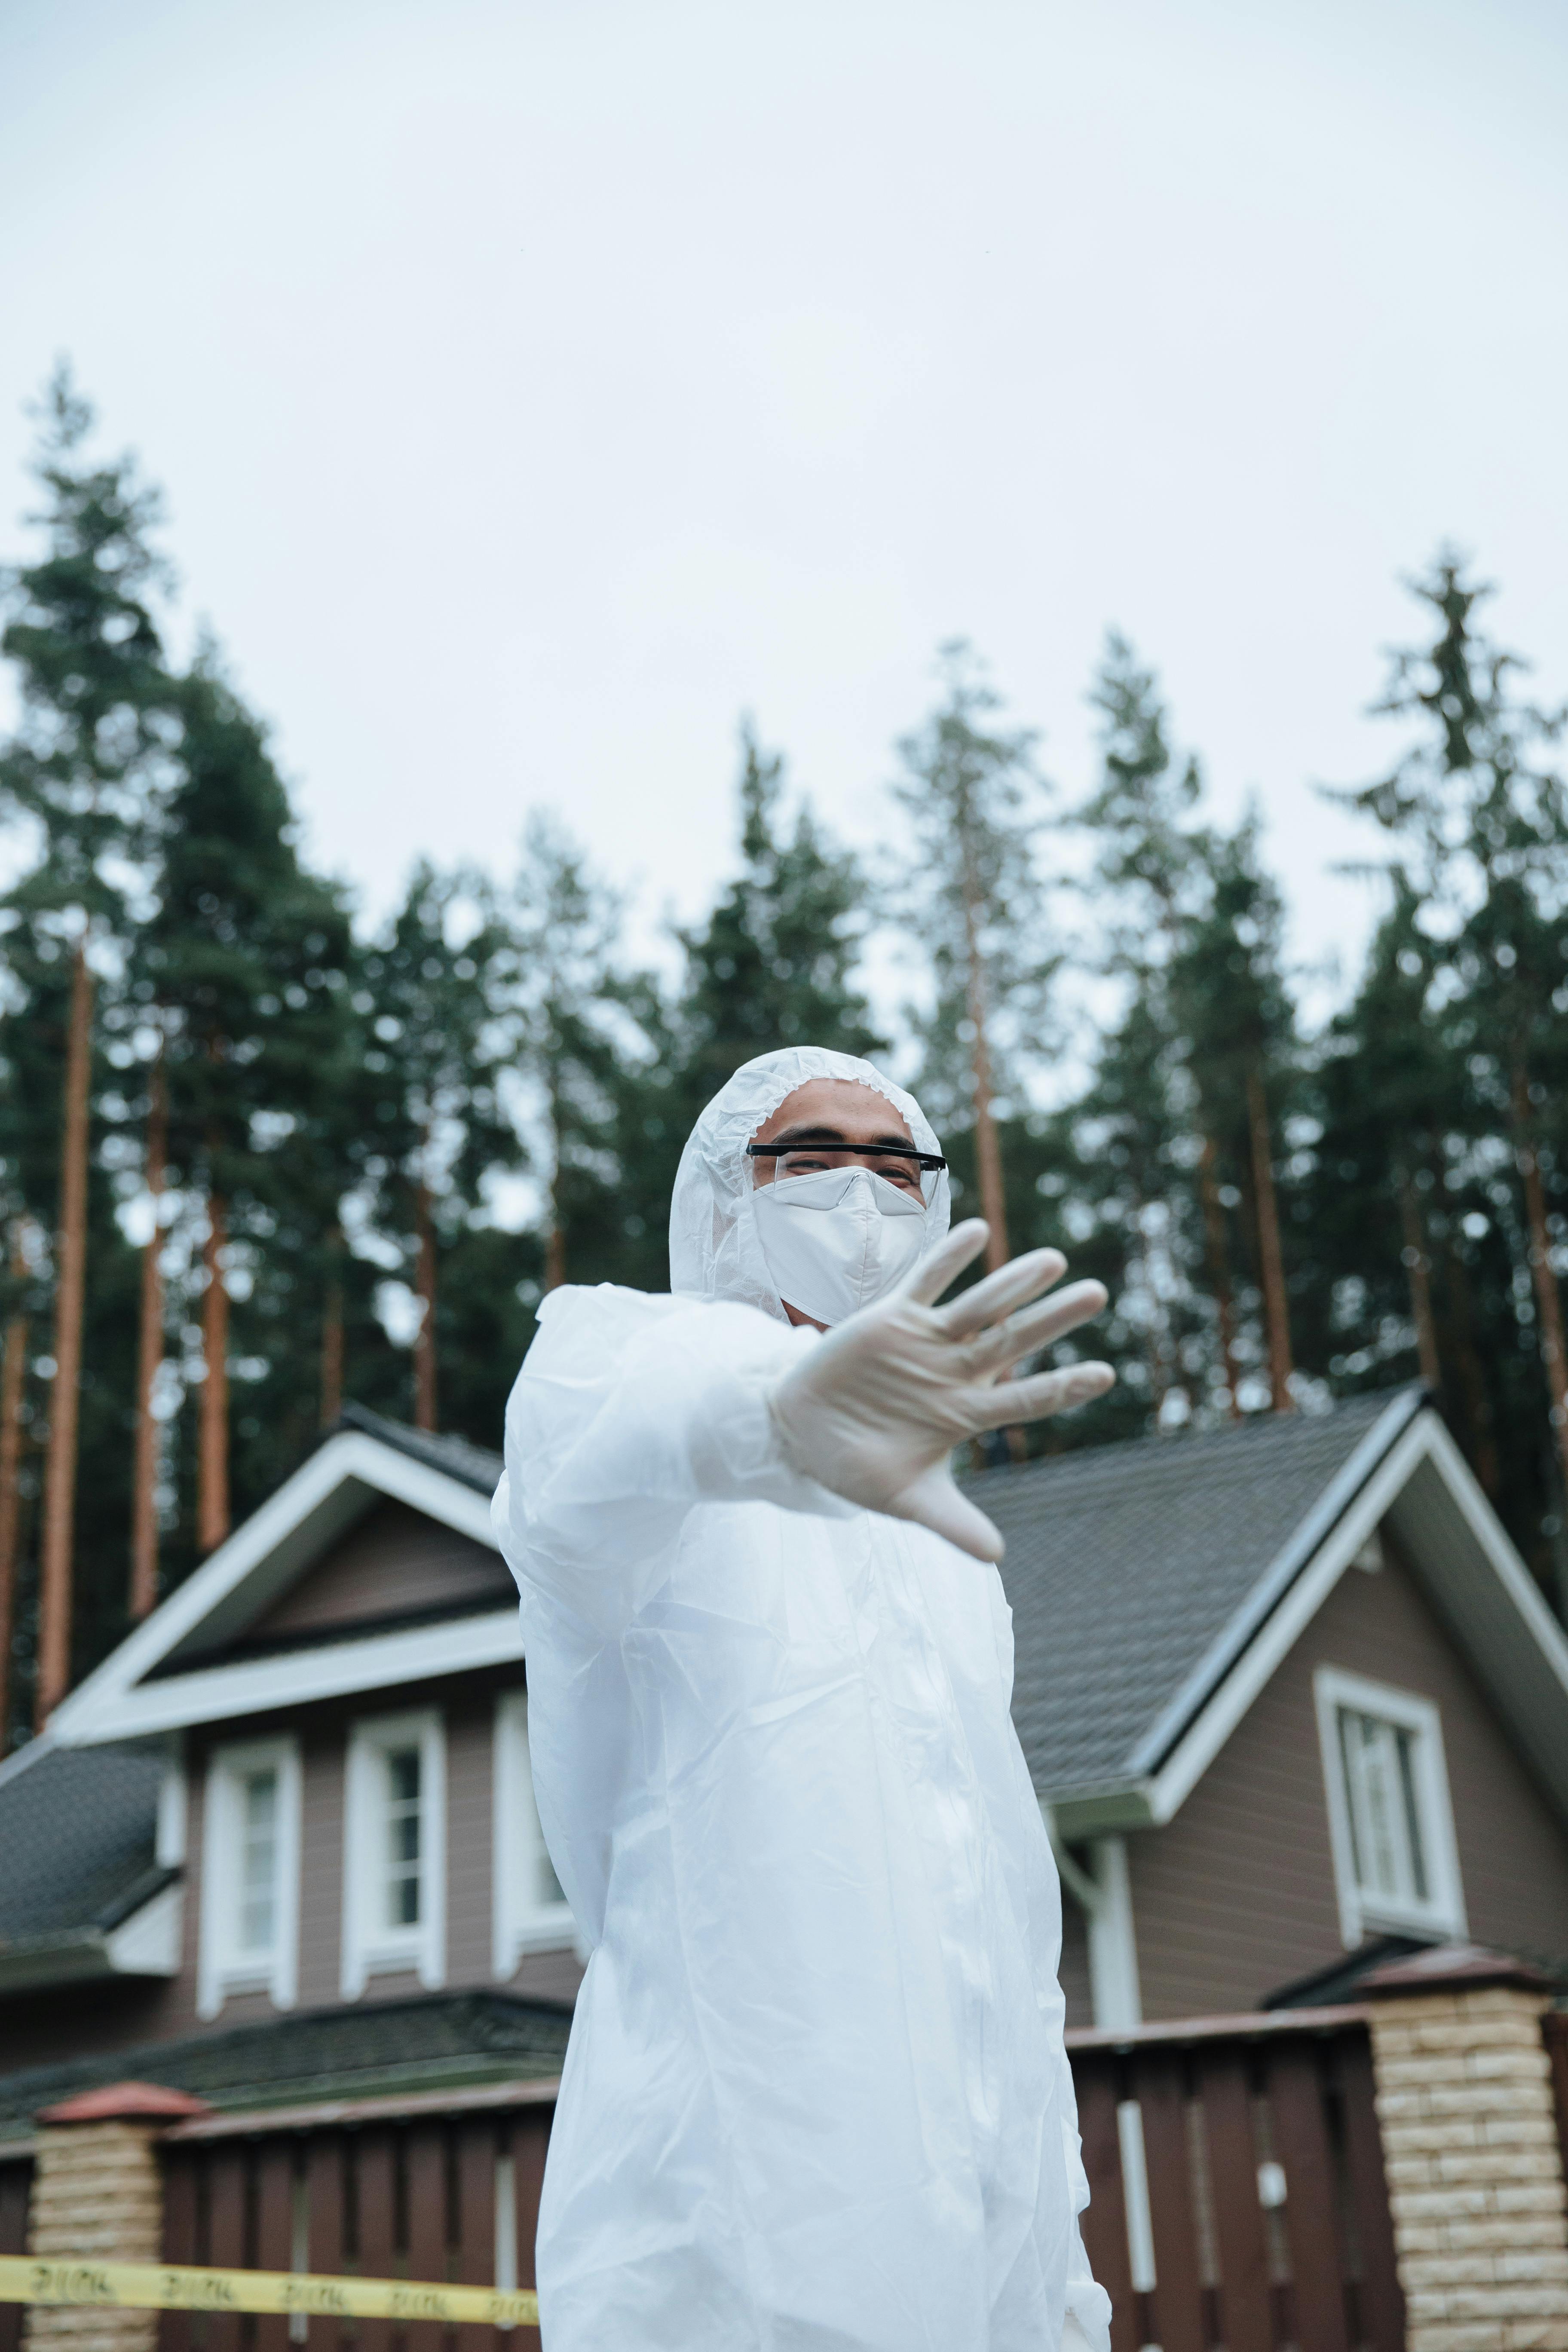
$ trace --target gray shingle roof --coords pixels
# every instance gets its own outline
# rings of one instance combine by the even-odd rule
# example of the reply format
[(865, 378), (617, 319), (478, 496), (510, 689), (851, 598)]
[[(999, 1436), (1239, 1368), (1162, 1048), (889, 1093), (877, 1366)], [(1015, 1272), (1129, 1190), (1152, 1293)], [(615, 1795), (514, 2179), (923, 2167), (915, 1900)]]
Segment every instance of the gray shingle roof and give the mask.
[(23, 1752), (0, 1781), (0, 1952), (110, 1929), (168, 1879), (154, 1859), (157, 1800), (164, 1759), (149, 1748), (128, 1745), (73, 1748), (45, 1746)]
[(412, 1458), (441, 1471), (488, 1496), (494, 1492), (503, 1467), (502, 1456), (460, 1437), (415, 1430), (352, 1402), (342, 1407), (338, 1426), (355, 1429), (372, 1436)]
[(1355, 1399), (1321, 1416), (1264, 1417), (1224, 1431), (1129, 1441), (965, 1479), (965, 1489), (1002, 1529), (1008, 1547), (1002, 1575), (1014, 1612), (1016, 1664), (1014, 1714), (1036, 1787), (1053, 1796), (1124, 1783), (1158, 1761), (1147, 1749), (1245, 1609), (1261, 1603), (1271, 1569), (1288, 1572), (1287, 1549), (1383, 1417), (1389, 1438), (1420, 1404), (1419, 1390)]
[(560, 2074), (571, 2022), (570, 2008), (487, 1989), (322, 2011), (19, 2072), (0, 2078), (0, 2140), (29, 2132), (37, 2109), (79, 2092), (121, 2080), (151, 2081), (194, 2094), (226, 2110), (518, 2080), (549, 2080)]

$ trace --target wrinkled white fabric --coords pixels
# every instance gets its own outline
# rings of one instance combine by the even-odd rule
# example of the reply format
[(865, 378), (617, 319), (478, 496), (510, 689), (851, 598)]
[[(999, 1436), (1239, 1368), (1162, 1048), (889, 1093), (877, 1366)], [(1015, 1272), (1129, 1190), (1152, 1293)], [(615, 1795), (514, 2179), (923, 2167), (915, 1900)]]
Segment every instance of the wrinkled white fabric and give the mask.
[(756, 1190), (752, 1209), (769, 1273), (780, 1298), (830, 1328), (884, 1296), (925, 1255), (926, 1210), (921, 1199), (862, 1165), (831, 1169), (777, 1180)]
[[(806, 1076), (863, 1076), (899, 1105), (921, 1149), (937, 1148), (910, 1099), (848, 1057), (791, 1051), (747, 1066), (704, 1115), (685, 1156), (671, 1219), (676, 1296), (563, 1288), (551, 1295), (510, 1404), (496, 1528), (522, 1593), (534, 1790), (551, 1853), (591, 1954), (574, 2019), (544, 2184), (536, 2263), (546, 2352), (1058, 2352), (1069, 2312), (1094, 2352), (1107, 2352), (1108, 2304), (1088, 2272), (1075, 2216), (1086, 2199), (1062, 2031), (1058, 1877), (1011, 1717), (1011, 1621), (998, 1578), (929, 1532), (842, 1503), (784, 1460), (768, 1398), (817, 1336), (787, 1327), (747, 1210), (746, 1140)], [(948, 1224), (944, 1181), (927, 1208), (935, 1240)]]

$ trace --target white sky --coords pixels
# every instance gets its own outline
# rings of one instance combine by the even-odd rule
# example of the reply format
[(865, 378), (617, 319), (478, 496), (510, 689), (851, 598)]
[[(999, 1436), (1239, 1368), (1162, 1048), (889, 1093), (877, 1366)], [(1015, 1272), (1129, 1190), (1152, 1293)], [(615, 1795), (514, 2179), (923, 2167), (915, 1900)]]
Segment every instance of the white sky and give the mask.
[(1182, 739), (1204, 751), (1222, 812), (1261, 793), (1306, 960), (1356, 949), (1369, 902), (1331, 863), (1369, 845), (1310, 795), (1310, 778), (1359, 779), (1386, 747), (1359, 715), (1412, 614), (1395, 582), (1452, 534), (1503, 584), (1493, 625), (1540, 661), (1542, 690), (1568, 688), (1568, 438), (1565, 435), (1568, 16), (1529, 0), (5, 0), (0, 11), (0, 543), (16, 549), (28, 396), (65, 350), (106, 423), (167, 488), (186, 613), (210, 615), (277, 736), (318, 856), (383, 905), (418, 851), (506, 863), (527, 807), (554, 805), (613, 876), (689, 914), (729, 866), (736, 718), (749, 707), (830, 821), (861, 843), (889, 839), (889, 741), (924, 709), (936, 641), (973, 638), (1071, 797), (1091, 773), (1085, 686), (1110, 621), (1162, 669)]

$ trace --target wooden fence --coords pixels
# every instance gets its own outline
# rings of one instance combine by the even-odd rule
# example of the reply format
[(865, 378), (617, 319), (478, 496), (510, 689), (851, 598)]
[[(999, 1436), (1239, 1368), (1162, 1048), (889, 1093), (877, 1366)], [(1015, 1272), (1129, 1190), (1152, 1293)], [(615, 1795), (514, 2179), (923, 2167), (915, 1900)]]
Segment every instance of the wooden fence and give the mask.
[[(1068, 2036), (1092, 2198), (1085, 2231), (1092, 2265), (1113, 2299), (1113, 2352), (1402, 2352), (1404, 2330), (1363, 2011), (1323, 2009)], [(194, 2120), (165, 2134), (165, 2259), (176, 2263), (514, 2286), (533, 2284), (532, 2251), (553, 2086), (541, 2084)], [(320, 2352), (497, 2352), (489, 2331), (465, 2327), (453, 2347), (437, 2325), (310, 2319), (308, 2342)], [(162, 2321), (162, 2352), (280, 2352), (307, 2337), (302, 2319), (168, 2315)], [(533, 2329), (510, 2335), (518, 2352), (539, 2340)]]
[(1205, 2352), (1223, 2345), (1227, 2352), (1402, 2352), (1405, 2329), (1373, 2098), (1373, 2069), (1364, 2011), (1328, 2009), (1150, 2026), (1130, 2034), (1077, 2033), (1068, 2037), (1091, 2199), (1084, 2233), (1093, 2269), (1112, 2297), (1112, 2352)]
[[(514, 2287), (534, 2285), (534, 2237), (552, 2109), (534, 2084), (204, 2119), (177, 2126), (164, 2137), (164, 2259), (172, 2263)], [(161, 2352), (285, 2352), (289, 2343), (307, 2342), (316, 2351), (492, 2352), (503, 2342), (521, 2352), (540, 2344), (537, 2329), (446, 2328), (437, 2323), (165, 2313), (160, 2327)]]

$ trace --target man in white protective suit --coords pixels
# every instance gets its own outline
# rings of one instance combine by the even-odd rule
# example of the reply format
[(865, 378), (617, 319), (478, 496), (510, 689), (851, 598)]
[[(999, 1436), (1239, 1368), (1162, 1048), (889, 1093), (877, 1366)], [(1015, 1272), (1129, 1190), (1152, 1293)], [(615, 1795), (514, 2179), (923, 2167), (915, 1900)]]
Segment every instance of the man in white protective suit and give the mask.
[(671, 1294), (563, 1286), (550, 1295), (509, 1405), (496, 1528), (521, 1589), (535, 1794), (552, 1858), (589, 1949), (548, 2155), (536, 2258), (545, 2352), (1106, 2352), (1110, 2304), (1088, 2269), (1077, 2217), (1087, 2200), (1058, 1981), (1061, 1901), (1051, 1851), (1010, 1715), (1013, 1655), (997, 1532), (952, 1482), (951, 1449), (978, 1433), (1045, 1416), (1110, 1386), (1102, 1364), (1009, 1379), (1012, 1368), (1104, 1307), (1093, 1283), (1043, 1297), (1065, 1261), (1037, 1251), (937, 1305), (986, 1239), (978, 1221), (949, 1233), (949, 1183), (936, 1139), (913, 1099), (860, 1059), (805, 1047), (764, 1055), (739, 1070), (700, 1118), (682, 1157), (671, 1208)]

